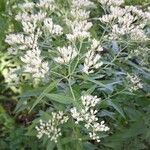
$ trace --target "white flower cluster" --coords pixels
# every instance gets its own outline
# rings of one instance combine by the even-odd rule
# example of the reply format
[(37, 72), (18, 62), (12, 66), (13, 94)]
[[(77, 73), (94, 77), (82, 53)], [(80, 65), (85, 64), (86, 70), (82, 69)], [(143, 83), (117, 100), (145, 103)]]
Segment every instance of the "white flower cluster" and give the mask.
[(46, 77), (48, 74), (49, 69), (48, 64), (48, 62), (43, 62), (43, 58), (40, 55), (41, 51), (38, 49), (33, 49), (35, 50), (30, 50), (26, 52), (26, 54), (22, 57), (21, 58), (22, 62), (25, 63), (25, 67), (24, 65), (25, 71), (27, 73), (32, 74), (32, 77), (35, 78), (42, 79), (46, 78)]
[(37, 26), (36, 21), (30, 22), (22, 21), (22, 23), (23, 31), (28, 34), (30, 34), (34, 33), (35, 30)]
[(99, 0), (99, 2), (103, 5), (113, 6), (111, 5), (115, 6), (119, 6), (123, 4), (124, 2), (124, 0)]
[(19, 44), (23, 44), (24, 42), (24, 35), (22, 34), (9, 34), (11, 35), (7, 35), (5, 41), (7, 43), (10, 45)]
[(8, 69), (7, 73), (4, 74), (5, 80), (5, 82), (9, 83), (13, 83), (17, 84), (19, 81), (19, 76), (16, 72), (20, 69), (18, 68), (9, 68), (9, 71)]
[(43, 21), (46, 16), (46, 13), (45, 12), (41, 12), (41, 11), (37, 13), (36, 14), (32, 12), (30, 13), (25, 12), (21, 13), (18, 13), (15, 18), (17, 21), (33, 22), (39, 22)]
[(76, 57), (78, 53), (77, 52), (75, 48), (71, 46), (67, 46), (69, 47), (61, 47), (63, 48), (58, 47), (58, 51), (60, 55), (59, 57), (53, 59), (58, 63), (63, 64), (67, 64)]
[(72, 1), (71, 10), (71, 14), (69, 11), (69, 15), (71, 15), (71, 19), (66, 18), (66, 23), (70, 29), (71, 31), (72, 32), (66, 35), (68, 40), (73, 41), (77, 40), (78, 39), (84, 39), (90, 37), (89, 29), (92, 27), (92, 23), (87, 21), (87, 20), (89, 17), (90, 11), (86, 11), (86, 8), (90, 6), (90, 7), (94, 5), (93, 3), (88, 0), (74, 0)]
[(103, 63), (101, 60), (100, 62), (101, 56), (100, 52), (104, 50), (103, 49), (99, 43), (100, 42), (95, 39), (93, 39), (92, 42), (91, 49), (86, 53), (85, 58), (83, 69), (83, 72), (87, 74), (95, 72), (94, 71), (94, 69), (98, 69), (99, 67), (103, 65)]
[(50, 11), (54, 11), (56, 7), (55, 1), (53, 0), (39, 0), (38, 3), (29, 2), (26, 0), (25, 3), (22, 3), (18, 5), (21, 10), (25, 12), (27, 11), (31, 11), (35, 8), (34, 7), (41, 9), (44, 9), (44, 11), (49, 10)]
[(9, 44), (11, 47), (7, 50), (11, 51), (9, 52), (14, 51), (14, 53), (16, 48), (16, 54), (18, 50), (22, 50), (33, 49), (36, 47), (39, 47), (37, 46), (38, 42), (38, 38), (41, 34), (40, 30), (38, 28), (37, 31), (35, 34), (32, 33), (28, 35), (20, 34), (22, 33), (14, 34), (10, 34), (6, 36), (5, 42)]
[(133, 91), (137, 91), (135, 90), (142, 89), (143, 88), (143, 84), (141, 83), (141, 79), (136, 75), (130, 76), (129, 74), (128, 77), (130, 81), (132, 84), (130, 88), (132, 88), (129, 90)]
[(87, 31), (92, 27), (92, 23), (85, 20), (86, 21), (81, 21), (79, 22), (75, 20), (76, 21), (70, 22), (68, 20), (67, 25), (71, 26), (70, 27), (72, 32), (73, 33), (69, 34), (66, 35), (68, 40), (73, 41), (77, 40), (75, 39), (81, 39), (79, 40), (84, 39), (86, 39), (84, 38), (90, 37), (90, 33)]
[(71, 110), (71, 113), (72, 117), (76, 120), (75, 123), (78, 124), (81, 122), (83, 122), (85, 127), (89, 132), (89, 134), (90, 138), (97, 141), (98, 142), (100, 142), (100, 137), (98, 136), (99, 132), (105, 132), (109, 130), (109, 129), (104, 123), (104, 121), (101, 121), (101, 123), (98, 123), (98, 118), (96, 116), (96, 112), (97, 114), (98, 110), (95, 110), (94, 107), (99, 103), (101, 99), (96, 96), (88, 95), (83, 95), (85, 96), (81, 96), (81, 99), (83, 107), (80, 109), (79, 109), (75, 107), (74, 106)]
[(57, 112), (59, 113), (53, 112), (52, 113), (52, 117), (49, 121), (43, 122), (45, 121), (40, 120), (40, 122), (39, 126), (36, 126), (36, 129), (38, 133), (37, 132), (37, 136), (40, 140), (45, 134), (50, 140), (51, 141), (55, 141), (53, 142), (57, 143), (59, 137), (62, 135), (60, 125), (61, 125), (67, 122), (69, 118), (67, 116), (66, 117), (62, 111)]
[(47, 31), (48, 31), (53, 35), (62, 35), (63, 33), (63, 28), (61, 26), (57, 25), (54, 24), (52, 18), (46, 18), (44, 21), (44, 26), (46, 27)]
[[(71, 17), (75, 20), (85, 20), (89, 18), (90, 11), (87, 11), (83, 9), (72, 8), (70, 13)], [(70, 24), (71, 24), (71, 23), (70, 22)]]
[(32, 74), (32, 77), (35, 78), (44, 79), (48, 74), (49, 69), (48, 64), (48, 62), (43, 62), (43, 58), (40, 56), (41, 52), (37, 45), (38, 41), (37, 41), (40, 34), (41, 34), (39, 30), (38, 30), (36, 34), (30, 34), (29, 36), (25, 36), (22, 34), (11, 34), (7, 36), (5, 41), (11, 45), (12, 47), (8, 49), (9, 54), (12, 50), (13, 51), (15, 55), (18, 52), (16, 52), (14, 47), (16, 44), (21, 45), (16, 47), (16, 51), (18, 49), (22, 49), (26, 50), (27, 49), (32, 49), (27, 51), (26, 52), (23, 56), (19, 57), (24, 64), (25, 62), (24, 71), (26, 73)]
[(39, 3), (36, 4), (36, 7), (39, 8), (44, 8), (42, 9), (47, 10), (54, 11), (56, 7), (55, 1), (53, 0), (39, 0)]
[(19, 7), (22, 11), (31, 10), (34, 8), (35, 4), (32, 2), (30, 2), (26, 1), (26, 3), (18, 4)]
[[(119, 6), (124, 2), (122, 1), (107, 0), (105, 4), (109, 6), (110, 6), (109, 9), (108, 13), (99, 18), (101, 22), (108, 25), (108, 29), (110, 29), (110, 33), (106, 37), (108, 36), (111, 39), (117, 39), (121, 37), (130, 37), (132, 40), (137, 41), (144, 41), (148, 40), (148, 38), (145, 32), (144, 28), (150, 18), (149, 19), (150, 13), (148, 12), (143, 12), (142, 9), (140, 9), (134, 6), (129, 6), (123, 7)], [(102, 1), (101, 2), (103, 5)], [(105, 7), (104, 8), (105, 10)], [(107, 13), (107, 10), (106, 11)]]
[[(54, 0), (40, 0), (36, 3), (30, 2), (26, 1), (26, 2), (19, 5), (17, 6), (19, 6), (21, 10), (15, 18), (17, 21), (21, 22), (23, 31), (22, 33), (11, 34), (6, 36), (5, 42), (9, 44), (12, 47), (8, 48), (8, 53), (10, 54), (17, 55), (19, 52), (19, 56), (21, 55), (20, 60), (26, 65), (22, 68), (24, 68), (24, 72), (27, 73), (31, 74), (33, 78), (41, 78), (44, 82), (49, 72), (48, 62), (43, 61), (42, 52), (42, 47), (39, 47), (40, 43), (40, 40), (39, 40), (44, 33), (44, 32), (48, 32), (54, 36), (60, 35), (64, 32), (61, 26), (54, 24), (52, 18), (50, 18), (49, 13), (49, 12), (54, 10), (56, 7)], [(24, 50), (25, 51), (20, 51), (20, 50)]]
[(132, 58), (138, 58), (138, 63), (139, 61), (140, 65), (147, 66), (149, 66), (150, 50), (150, 48), (146, 47), (142, 47), (140, 45), (137, 49), (133, 49), (130, 54), (129, 57), (130, 58), (134, 57)]
[(81, 8), (85, 8), (90, 7), (94, 5), (94, 3), (88, 0), (72, 0), (72, 3), (73, 7)]

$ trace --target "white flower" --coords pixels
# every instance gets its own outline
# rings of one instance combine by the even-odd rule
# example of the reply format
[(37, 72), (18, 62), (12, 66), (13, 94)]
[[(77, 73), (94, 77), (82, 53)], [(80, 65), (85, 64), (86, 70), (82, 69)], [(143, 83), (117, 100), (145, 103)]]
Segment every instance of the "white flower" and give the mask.
[(76, 119), (75, 123), (77, 124), (81, 121), (83, 121), (83, 118), (75, 107), (70, 110), (70, 111), (72, 115), (72, 117)]
[(139, 89), (142, 89), (143, 88), (143, 84), (141, 83), (141, 79), (136, 75), (131, 76), (129, 75), (128, 74), (128, 78), (132, 84), (131, 87), (130, 91), (131, 89), (131, 91), (135, 91)]
[(101, 102), (100, 101), (100, 98), (97, 98), (97, 96), (87, 95), (83, 95), (85, 96), (81, 96), (81, 99), (82, 103), (85, 107), (86, 108), (95, 107), (97, 103)]
[(22, 34), (10, 34), (6, 36), (5, 42), (9, 44), (10, 45), (19, 44), (23, 44), (24, 42), (24, 35)]
[(101, 22), (106, 23), (108, 24), (108, 28), (112, 29), (111, 30), (105, 37), (107, 37), (112, 40), (113, 39), (117, 40), (118, 39), (126, 37), (130, 37), (132, 40), (139, 41), (144, 41), (148, 40), (147, 36), (144, 32), (144, 29), (148, 21), (149, 12), (143, 12), (142, 9), (140, 9), (134, 6), (127, 6), (124, 8), (123, 8), (118, 5), (113, 5), (112, 3), (111, 7), (109, 4), (110, 3), (118, 2), (119, 1), (114, 1), (106, 0), (105, 2), (103, 1), (106, 5), (108, 5), (110, 6), (109, 8), (108, 14), (106, 14), (99, 18)]
[(91, 139), (96, 140), (99, 144), (100, 140), (100, 137), (98, 136), (97, 135), (95, 132), (89, 132), (89, 135)]
[(148, 40), (148, 38), (143, 30), (138, 28), (134, 28), (131, 32), (131, 39), (137, 41), (144, 41)]
[(25, 36), (24, 40), (24, 44), (27, 48), (31, 49), (35, 49), (37, 47), (38, 43), (38, 39), (41, 35), (42, 33), (40, 29), (39, 30), (38, 28), (36, 33), (32, 33), (27, 36)]
[[(92, 26), (92, 23), (87, 21), (87, 20), (89, 17), (90, 11), (87, 11), (86, 8), (93, 6), (94, 6), (94, 3), (88, 0), (72, 0), (71, 8), (71, 12), (68, 13), (69, 17), (65, 18), (66, 23), (70, 29), (70, 33), (66, 34), (67, 39), (72, 42), (76, 41), (77, 40), (82, 40), (86, 38), (89, 38), (90, 37), (90, 33), (89, 30)], [(70, 18), (70, 20), (68, 19), (66, 18)]]
[(102, 5), (106, 5), (110, 6), (114, 5), (115, 6), (119, 6), (123, 4), (124, 2), (124, 0), (99, 0), (99, 1)]
[(30, 10), (34, 8), (35, 4), (32, 2), (28, 2), (26, 1), (25, 3), (17, 5), (21, 8), (21, 9), (25, 11), (29, 9)]
[(52, 112), (52, 116), (50, 120), (45, 122), (41, 120), (40, 119), (40, 123), (39, 126), (37, 126), (35, 127), (38, 133), (37, 132), (37, 136), (40, 140), (45, 134), (50, 140), (51, 141), (52, 141), (56, 143), (57, 143), (58, 138), (62, 135), (61, 132), (61, 130), (60, 125), (65, 123), (67, 122), (69, 118), (66, 116), (65, 116), (63, 112), (59, 111), (58, 113)]
[(87, 74), (95, 72), (94, 71), (94, 69), (98, 69), (99, 67), (103, 65), (103, 63), (101, 60), (100, 62), (101, 56), (99, 53), (99, 52), (103, 51), (103, 48), (102, 48), (97, 40), (93, 39), (92, 42), (91, 50), (88, 51), (85, 56), (85, 59), (83, 67), (83, 72)]
[(5, 76), (4, 74), (5, 80), (5, 82), (10, 83), (16, 83), (16, 85), (19, 81), (19, 74), (18, 76), (17, 72), (19, 68), (20, 67), (16, 68), (9, 68), (9, 70), (6, 74)]
[(101, 46), (99, 41), (95, 39), (92, 40), (91, 50), (95, 51), (95, 49), (98, 53), (99, 52), (103, 51), (103, 48)]
[(125, 6), (125, 9), (129, 12), (131, 12), (140, 18), (144, 19), (146, 22), (147, 20), (145, 19), (148, 19), (147, 16), (147, 14), (150, 14), (149, 12), (143, 12), (143, 10), (138, 8), (139, 7), (133, 6)]
[(37, 48), (36, 49), (27, 51), (25, 55), (22, 58), (21, 56), (21, 61), (25, 63), (25, 68), (24, 66), (25, 70), (23, 70), (27, 73), (33, 74), (32, 75), (32, 77), (35, 78), (43, 78), (43, 79), (47, 77), (49, 69), (48, 64), (48, 62), (43, 62), (43, 58), (40, 55), (41, 51)]
[(119, 17), (118, 19), (118, 23), (121, 24), (122, 24), (128, 27), (128, 26), (132, 26), (131, 25), (137, 18), (133, 16), (129, 13), (126, 13), (123, 17)]
[(89, 0), (72, 0), (72, 7), (78, 8), (89, 7), (93, 6), (95, 4)]
[(30, 14), (26, 12), (22, 13), (18, 13), (18, 15), (16, 15), (15, 19), (18, 21), (23, 21), (32, 22), (36, 22), (40, 21), (40, 22), (44, 20), (46, 17), (46, 13), (44, 12), (40, 12), (42, 11), (38, 12), (37, 14), (30, 13), (32, 14)]
[(11, 47), (7, 49), (9, 55), (16, 55), (18, 52), (19, 51), (15, 48)]
[(70, 13), (72, 17), (76, 20), (84, 20), (89, 18), (90, 11), (87, 11), (83, 9), (72, 8)]
[(114, 18), (114, 16), (112, 15), (104, 15), (98, 19), (100, 20), (100, 21), (104, 23), (108, 23), (111, 22)]
[(75, 107), (74, 107), (70, 110), (71, 112), (72, 117), (75, 119), (75, 123), (78, 124), (81, 122), (84, 123), (85, 128), (89, 131), (89, 135), (91, 139), (96, 140), (98, 142), (100, 142), (100, 137), (98, 135), (99, 132), (105, 132), (109, 130), (109, 129), (104, 123), (104, 121), (101, 121), (101, 123), (98, 123), (98, 117), (97, 119), (96, 115), (98, 111), (93, 109), (95, 108), (94, 107), (99, 103), (101, 99), (96, 96), (88, 95), (83, 95), (85, 96), (81, 96), (81, 101), (83, 106), (79, 109)]
[(106, 14), (99, 18), (101, 22), (106, 23), (112, 23), (115, 19), (122, 18), (122, 17), (126, 12), (126, 10), (119, 7), (113, 6), (111, 6), (110, 9), (110, 14)]
[(39, 1), (36, 5), (36, 7), (45, 9), (49, 9), (50, 11), (54, 11), (56, 7), (55, 2), (54, 0), (39, 0)]
[(68, 40), (73, 41), (75, 41), (77, 39), (84, 39), (90, 37), (90, 33), (87, 31), (92, 27), (92, 23), (87, 21), (88, 20), (82, 21), (77, 21), (75, 20), (74, 22), (68, 21), (67, 24), (71, 29), (71, 34), (68, 34), (66, 35)]
[(138, 60), (140, 64), (140, 65), (145, 66), (149, 66), (149, 62), (150, 50), (148, 47), (142, 46), (143, 47), (140, 46), (138, 47), (136, 48), (138, 49), (133, 49), (130, 54), (129, 57), (132, 58), (132, 57), (136, 58), (134, 57), (139, 58)]
[(54, 24), (51, 18), (46, 18), (44, 21), (44, 25), (47, 29), (52, 35), (62, 35), (63, 33), (63, 28), (61, 26), (57, 25)]
[(23, 27), (23, 31), (28, 34), (34, 33), (37, 26), (36, 22), (32, 22), (31, 24), (31, 22), (23, 21), (21, 22)]
[(69, 47), (61, 47), (63, 48), (58, 47), (58, 49), (60, 56), (56, 58), (54, 58), (55, 61), (61, 64), (67, 64), (68, 63), (76, 57), (78, 53), (77, 53), (76, 49), (71, 46), (67, 46)]

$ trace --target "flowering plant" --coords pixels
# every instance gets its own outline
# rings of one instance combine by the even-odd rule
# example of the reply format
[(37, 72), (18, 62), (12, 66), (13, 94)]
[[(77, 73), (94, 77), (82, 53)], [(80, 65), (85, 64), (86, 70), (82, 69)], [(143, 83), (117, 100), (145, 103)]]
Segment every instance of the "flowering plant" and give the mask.
[[(11, 88), (14, 87), (20, 91), (20, 98), (14, 112), (18, 113), (22, 111), (34, 112), (37, 116), (29, 127), (27, 136), (37, 136), (39, 140), (44, 141), (44, 145), (61, 148), (64, 144), (70, 143), (74, 140), (80, 144), (75, 145), (73, 149), (82, 149), (82, 142), (99, 145), (102, 137), (105, 137), (114, 132), (116, 126), (110, 127), (112, 122), (109, 118), (114, 119), (112, 113), (104, 109), (108, 107), (116, 110), (122, 118), (126, 118), (125, 113), (118, 103), (110, 99), (118, 94), (133, 95), (137, 92), (146, 91), (148, 85), (143, 81), (149, 76), (147, 67), (149, 64), (148, 60), (143, 56), (142, 51), (147, 51), (148, 55), (150, 50), (148, 44), (150, 40), (150, 34), (149, 30), (150, 20), (150, 8), (143, 9), (139, 6), (126, 6), (123, 0), (99, 0), (95, 1), (85, 0), (66, 0), (65, 2), (61, 0), (41, 0), (37, 1), (26, 1), (14, 7), (19, 9), (19, 13), (15, 16), (16, 21), (20, 22), (21, 28), (20, 32), (8, 34), (6, 37), (5, 42), (9, 44), (8, 53), (12, 58), (17, 60), (16, 65), (8, 69), (4, 76), (6, 81)], [(97, 9), (101, 10), (95, 16), (94, 14)], [(135, 59), (140, 56), (144, 57), (144, 59)], [(137, 68), (137, 63), (141, 68)]]

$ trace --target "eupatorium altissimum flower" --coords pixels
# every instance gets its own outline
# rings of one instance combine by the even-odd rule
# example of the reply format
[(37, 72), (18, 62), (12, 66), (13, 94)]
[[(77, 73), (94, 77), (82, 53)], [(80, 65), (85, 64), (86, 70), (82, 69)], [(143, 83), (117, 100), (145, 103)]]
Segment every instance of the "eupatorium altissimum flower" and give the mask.
[[(71, 7), (71, 12), (72, 13), (68, 12), (68, 16), (69, 17), (65, 18), (66, 23), (70, 30), (70, 33), (66, 34), (67, 39), (70, 41), (74, 41), (83, 39), (88, 38), (90, 37), (90, 33), (89, 30), (92, 26), (92, 23), (86, 20), (89, 18), (90, 11), (87, 11), (87, 8), (93, 6), (94, 3), (88, 0), (72, 0)], [(68, 19), (69, 18), (71, 19)]]
[(59, 137), (62, 135), (61, 130), (60, 124), (61, 125), (67, 122), (69, 118), (67, 116), (66, 117), (62, 111), (57, 112), (59, 113), (53, 112), (52, 111), (52, 115), (50, 120), (46, 121), (44, 121), (40, 120), (40, 124), (37, 126), (36, 127), (37, 132), (37, 136), (40, 140), (43, 136), (47, 136), (50, 140), (51, 141), (55, 141), (53, 142), (57, 143)]
[(19, 81), (19, 74), (18, 76), (17, 71), (21, 68), (17, 67), (19, 68), (9, 68), (8, 72), (7, 73), (6, 72), (4, 76), (5, 78), (5, 82), (9, 83), (13, 83), (17, 84)]
[(59, 47), (58, 46), (59, 57), (53, 59), (55, 60), (55, 61), (61, 64), (67, 64), (74, 59), (77, 55), (78, 54), (75, 48), (71, 46), (67, 46), (69, 47), (61, 47), (63, 48)]
[(146, 35), (144, 31), (145, 30), (143, 30), (140, 28), (134, 28), (131, 32), (131, 39), (135, 41), (145, 41), (149, 39)]
[(95, 40), (92, 40), (92, 44), (91, 48), (85, 55), (85, 59), (83, 67), (83, 72), (87, 74), (93, 73), (95, 68), (96, 69), (97, 69), (104, 64), (103, 63), (101, 60), (101, 56), (100, 52), (104, 50), (103, 49), (97, 40), (93, 39)]
[(99, 1), (102, 5), (106, 5), (110, 6), (114, 5), (115, 6), (119, 6), (124, 3), (124, 0), (99, 0)]
[(129, 57), (130, 58), (134, 58), (132, 57), (137, 58), (138, 58), (138, 61), (140, 65), (145, 66), (149, 66), (149, 62), (150, 52), (150, 48), (146, 47), (144, 45), (142, 46), (137, 47), (137, 49), (133, 49), (130, 54)]
[(85, 8), (90, 7), (94, 5), (94, 3), (89, 0), (72, 0), (72, 7), (79, 8)]
[(45, 18), (44, 23), (45, 28), (46, 26), (47, 31), (48, 31), (53, 35), (59, 35), (63, 34), (63, 28), (61, 26), (57, 25), (54, 24), (52, 20), (52, 18)]
[(106, 23), (113, 23), (111, 22), (115, 21), (115, 19), (121, 18), (123, 15), (127, 13), (127, 11), (126, 10), (121, 8), (122, 7), (112, 6), (109, 8), (110, 10), (111, 11), (107, 14), (106, 14), (99, 18), (101, 22)]
[(39, 1), (36, 5), (37, 8), (40, 8), (45, 10), (54, 11), (56, 7), (55, 1), (53, 0), (39, 0)]
[(23, 21), (21, 22), (23, 27), (23, 31), (28, 34), (30, 34), (34, 33), (37, 26), (37, 22), (35, 21), (31, 22)]
[(39, 30), (35, 33), (32, 33), (28, 35), (20, 34), (22, 33), (14, 34), (10, 34), (6, 36), (5, 42), (9, 44), (11, 46), (16, 48), (17, 49), (23, 49), (21, 50), (25, 49), (24, 50), (28, 48), (31, 49), (37, 46), (37, 42), (39, 35), (40, 37), (41, 32)]
[(99, 41), (95, 39), (94, 39), (90, 42), (92, 42), (91, 46), (91, 50), (99, 52), (103, 51), (103, 50), (102, 46), (101, 46)]
[(130, 80), (131, 84), (130, 89), (131, 91), (135, 91), (139, 89), (142, 89), (143, 87), (143, 85), (140, 78), (136, 75), (128, 75), (128, 79)]
[(74, 20), (80, 20), (78, 21), (82, 20), (85, 20), (89, 18), (90, 11), (87, 11), (83, 9), (73, 8), (72, 8), (70, 13), (71, 17), (73, 17)]
[(99, 111), (94, 109), (94, 107), (102, 100), (99, 98), (96, 97), (98, 96), (87, 95), (83, 95), (85, 96), (81, 96), (82, 107), (80, 109), (75, 107), (74, 107), (70, 110), (71, 112), (72, 117), (75, 119), (75, 123), (78, 124), (81, 122), (83, 122), (85, 127), (88, 131), (88, 133), (91, 139), (96, 140), (98, 142), (100, 142), (99, 132), (105, 132), (109, 130), (109, 129), (104, 123), (104, 121), (101, 121), (99, 124), (96, 114)]
[(36, 3), (26, 1), (26, 2), (18, 5), (21, 10), (23, 11), (32, 10), (34, 8), (35, 4)]
[(5, 42), (9, 44), (10, 45), (20, 44), (24, 44), (24, 35), (20, 33), (16, 33), (18, 34), (10, 34), (6, 36)]
[[(101, 3), (110, 6), (109, 11), (106, 10), (107, 13), (101, 17), (99, 18), (101, 22), (106, 23), (108, 24), (108, 28), (112, 29), (111, 30), (105, 37), (111, 39), (117, 39), (128, 36), (129, 37), (133, 40), (144, 41), (148, 40), (147, 36), (145, 33), (144, 29), (149, 19), (148, 14), (150, 14), (149, 12), (143, 12), (143, 10), (138, 8), (134, 6), (130, 6), (122, 7), (119, 5), (124, 1), (120, 2), (122, 1), (104, 0), (106, 1), (101, 1)], [(114, 3), (118, 3), (117, 5)], [(110, 7), (111, 2), (112, 4)], [(114, 4), (116, 5), (113, 5)]]
[(32, 77), (35, 78), (46, 78), (46, 77), (48, 74), (49, 69), (48, 64), (48, 62), (44, 62), (42, 57), (40, 56), (41, 52), (37, 47), (36, 49), (27, 51), (25, 55), (22, 58), (21, 56), (21, 60), (24, 64), (25, 63), (24, 69), (26, 70), (23, 70), (27, 73), (33, 74), (32, 75)]
[(88, 20), (80, 21), (79, 22), (75, 20), (76, 21), (72, 21), (74, 22), (68, 20), (67, 24), (70, 28), (71, 29), (71, 33), (70, 33), (66, 35), (68, 40), (73, 41), (78, 40), (76, 39), (81, 39), (79, 40), (84, 39), (90, 37), (90, 32), (88, 30), (92, 27), (92, 23), (87, 21)]
[(15, 18), (17, 21), (21, 21), (34, 22), (39, 22), (43, 21), (46, 16), (46, 13), (45, 12), (41, 12), (41, 11), (37, 13), (31, 13), (31, 14), (26, 12), (22, 13), (18, 13), (18, 16), (17, 14)]

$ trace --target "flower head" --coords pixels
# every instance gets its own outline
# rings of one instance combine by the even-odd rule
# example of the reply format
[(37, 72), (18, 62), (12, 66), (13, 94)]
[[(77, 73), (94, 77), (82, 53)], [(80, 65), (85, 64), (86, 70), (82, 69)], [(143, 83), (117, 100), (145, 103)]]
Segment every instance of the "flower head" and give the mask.
[(67, 122), (69, 118), (67, 116), (66, 117), (62, 111), (57, 112), (59, 113), (53, 112), (52, 111), (52, 116), (50, 120), (49, 121), (45, 121), (45, 122), (41, 120), (40, 119), (40, 123), (39, 126), (37, 126), (35, 127), (38, 133), (37, 132), (37, 136), (40, 140), (45, 134), (50, 140), (51, 141), (55, 141), (53, 142), (57, 143), (58, 138), (62, 135), (60, 125), (61, 125)]
[(96, 115), (98, 111), (93, 108), (99, 103), (101, 99), (96, 96), (88, 95), (83, 95), (82, 97), (81, 95), (81, 99), (82, 105), (83, 105), (81, 109), (79, 109), (75, 107), (74, 107), (70, 110), (71, 112), (72, 117), (75, 119), (75, 123), (78, 124), (81, 122), (83, 122), (85, 127), (89, 132), (89, 134), (90, 138), (97, 141), (98, 142), (100, 142), (100, 138), (98, 134), (100, 132), (105, 132), (109, 130), (109, 129), (104, 123), (104, 121), (101, 121), (101, 123), (98, 123), (98, 117), (97, 119)]
[(58, 47), (58, 51), (60, 55), (59, 57), (53, 59), (55, 60), (55, 61), (61, 64), (67, 64), (76, 57), (78, 53), (77, 52), (75, 48), (71, 46), (67, 46), (69, 47), (61, 47), (63, 48)]
[(92, 42), (91, 49), (86, 53), (85, 58), (83, 69), (83, 72), (87, 73), (85, 74), (93, 73), (94, 71), (94, 69), (98, 69), (98, 68), (104, 64), (102, 63), (104, 62), (100, 61), (101, 57), (101, 54), (99, 52), (103, 51), (103, 49), (97, 40), (93, 39)]
[(25, 67), (24, 68), (26, 73), (28, 73), (32, 74), (32, 77), (35, 78), (40, 78), (38, 79), (42, 78), (40, 79), (44, 78), (43, 79), (47, 77), (49, 69), (48, 64), (48, 62), (43, 62), (43, 58), (40, 55), (41, 51), (37, 48), (37, 49), (27, 51), (25, 55), (22, 57), (21, 58), (22, 62), (25, 63)]

